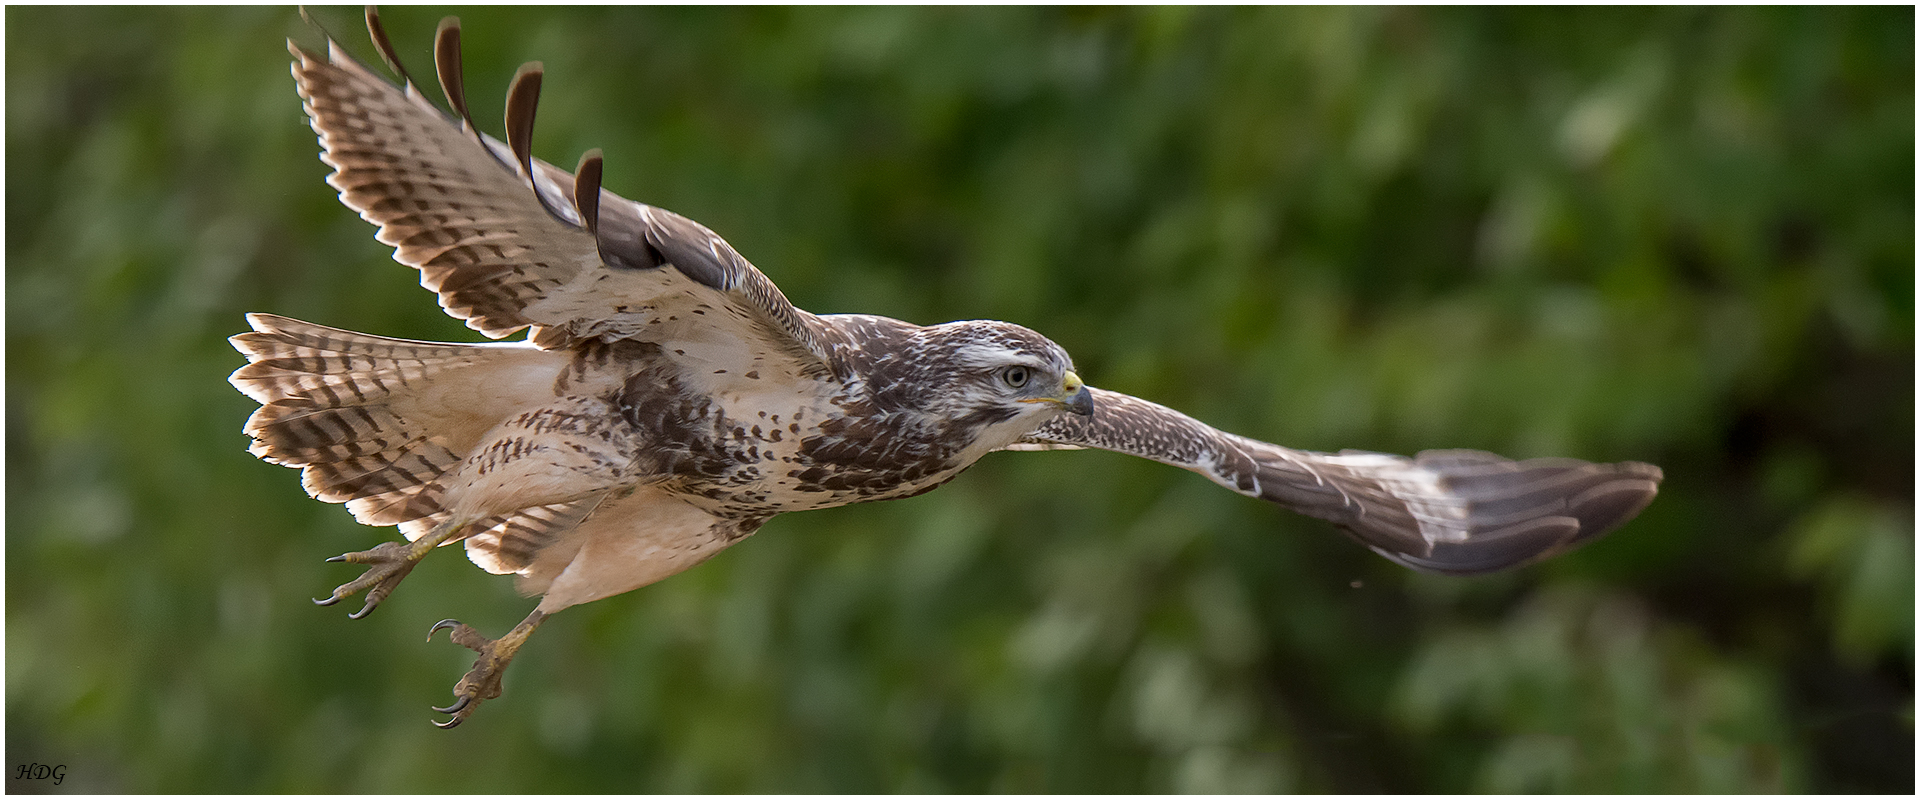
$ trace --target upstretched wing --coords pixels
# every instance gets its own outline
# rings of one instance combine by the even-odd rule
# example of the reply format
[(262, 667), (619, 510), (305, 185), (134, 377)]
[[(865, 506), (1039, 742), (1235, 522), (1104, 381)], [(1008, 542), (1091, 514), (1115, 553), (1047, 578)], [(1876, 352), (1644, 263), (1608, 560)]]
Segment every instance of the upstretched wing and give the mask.
[(401, 68), (371, 8), (368, 26), (376, 45), (403, 78), (398, 87), (355, 60), (330, 38), (326, 58), (289, 42), (298, 89), (333, 173), (328, 180), (346, 204), (379, 227), (378, 240), (396, 248), (395, 259), (420, 270), (422, 284), (437, 293), (445, 311), (494, 339), (531, 327), (533, 343), (552, 350), (589, 339), (681, 342), (716, 352), (695, 355), (742, 361), (775, 356), (807, 374), (821, 372), (827, 356), (817, 318), (793, 307), (774, 284), (709, 229), (678, 215), (601, 190), (599, 152), (590, 152), (574, 175), (531, 157), (529, 145), (541, 74), (538, 63), (522, 67), (508, 95), (506, 144), (477, 132), (467, 108), (460, 73), (459, 26), (452, 17), (442, 22), (434, 49), (441, 85), (456, 115), (443, 113), (422, 95)]
[(1596, 464), (1572, 459), (1539, 459), (1517, 462), (1490, 453), (1464, 450), (1426, 451), (1413, 458), (1356, 451), (1328, 454), (1294, 450), (1220, 431), (1165, 407), (1123, 394), (1094, 389), (1094, 417), (1062, 415), (1009, 449), (1098, 448), (1136, 455), (1194, 471), (1242, 494), (1268, 500), (1300, 513), (1334, 522), (1361, 543), (1395, 562), (1420, 571), (1461, 575), (1495, 572), (1551, 557), (1597, 538), (1629, 521), (1654, 498), (1663, 475), (1658, 467), (1641, 463)]

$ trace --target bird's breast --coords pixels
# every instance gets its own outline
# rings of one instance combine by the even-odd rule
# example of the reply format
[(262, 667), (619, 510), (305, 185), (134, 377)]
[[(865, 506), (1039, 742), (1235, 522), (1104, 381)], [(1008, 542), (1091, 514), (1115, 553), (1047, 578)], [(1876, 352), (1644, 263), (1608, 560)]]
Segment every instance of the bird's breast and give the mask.
[(808, 381), (774, 385), (703, 386), (681, 374), (656, 369), (633, 375), (618, 402), (624, 419), (635, 429), (637, 472), (712, 512), (727, 516), (761, 516), (908, 496), (934, 488), (965, 468), (956, 458), (962, 448), (939, 437), (937, 428), (908, 414), (882, 412), (833, 383)]

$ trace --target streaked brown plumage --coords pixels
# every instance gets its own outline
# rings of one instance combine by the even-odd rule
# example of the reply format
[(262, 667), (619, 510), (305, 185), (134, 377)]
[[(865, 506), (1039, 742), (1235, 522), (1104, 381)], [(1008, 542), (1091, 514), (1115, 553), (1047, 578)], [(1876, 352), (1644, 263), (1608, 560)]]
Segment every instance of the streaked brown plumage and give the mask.
[(1374, 551), (1414, 569), (1455, 574), (1487, 573), (1555, 556), (1624, 524), (1654, 497), (1662, 473), (1652, 465), (1551, 459), (1518, 462), (1475, 451), (1430, 451), (1412, 459), (1373, 453), (1310, 454), (1225, 433), (1145, 400), (1082, 386), (1065, 351), (1038, 333), (1005, 322), (971, 321), (924, 327), (870, 315), (814, 315), (792, 307), (775, 285), (710, 230), (674, 214), (601, 190), (601, 155), (590, 152), (571, 175), (529, 155), (541, 71), (523, 66), (508, 94), (505, 144), (475, 130), (459, 76), (458, 22), (441, 23), (434, 54), (451, 117), (417, 92), (369, 8), (369, 33), (403, 84), (383, 80), (330, 42), (327, 58), (292, 45), (294, 75), (343, 201), (369, 221), (449, 313), (494, 339), (529, 330), (524, 342), (454, 345), (383, 338), (257, 313), (233, 343), (250, 361), (231, 382), (263, 405), (246, 424), (257, 457), (303, 470), (303, 487), (369, 525), (397, 525), (406, 540), (334, 558), (370, 567), (321, 603), (366, 591), (368, 614), (434, 546), (463, 541), (473, 562), (543, 599), (526, 621), (496, 641), (450, 619), (434, 626), (480, 654), (446, 711), (456, 725), (499, 691), (500, 672), (547, 614), (667, 578), (733, 544), (779, 513), (909, 496), (938, 487), (993, 450), (1099, 448), (1137, 455), (1195, 471), (1232, 490), (1333, 522)]

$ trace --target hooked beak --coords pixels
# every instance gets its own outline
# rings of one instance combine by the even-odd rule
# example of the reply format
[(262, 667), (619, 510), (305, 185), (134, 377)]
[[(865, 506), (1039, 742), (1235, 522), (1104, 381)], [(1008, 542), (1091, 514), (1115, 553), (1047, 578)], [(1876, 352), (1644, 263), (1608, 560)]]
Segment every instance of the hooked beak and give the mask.
[(1063, 395), (1058, 399), (1070, 412), (1091, 419), (1094, 414), (1094, 405), (1090, 390), (1074, 372), (1068, 371), (1064, 377)]
[(1029, 398), (1016, 401), (1022, 403), (1044, 403), (1057, 405), (1077, 415), (1090, 418), (1094, 415), (1094, 405), (1091, 391), (1074, 372), (1069, 371), (1064, 375), (1062, 392), (1059, 396)]

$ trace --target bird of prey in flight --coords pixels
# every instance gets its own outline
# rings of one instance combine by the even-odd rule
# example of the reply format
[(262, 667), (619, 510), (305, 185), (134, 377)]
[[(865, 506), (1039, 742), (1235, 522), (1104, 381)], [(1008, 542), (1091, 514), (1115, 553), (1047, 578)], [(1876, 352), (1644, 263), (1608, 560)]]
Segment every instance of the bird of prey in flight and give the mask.
[(1623, 525), (1651, 501), (1663, 474), (1651, 464), (1542, 459), (1518, 462), (1480, 451), (1438, 450), (1409, 457), (1352, 451), (1330, 454), (1296, 450), (1223, 432), (1153, 402), (1085, 385), (1063, 348), (1032, 329), (980, 319), (922, 326), (868, 314), (816, 315), (794, 307), (773, 283), (716, 234), (688, 218), (602, 190), (602, 155), (590, 150), (571, 174), (530, 156), (530, 139), (542, 74), (538, 63), (522, 66), (507, 95), (504, 144), (476, 128), (464, 94), (457, 19), (440, 23), (433, 58), (450, 113), (426, 98), (408, 76), (371, 8), (369, 34), (400, 82), (381, 77), (330, 40), (324, 56), (291, 43), (293, 75), (342, 201), (371, 223), (451, 315), (494, 340), (527, 330), (524, 340), (479, 344), (403, 341), (257, 313), (231, 342), (251, 361), (230, 382), (262, 405), (244, 426), (258, 458), (301, 469), (304, 489), (372, 526), (397, 525), (404, 539), (332, 558), (368, 568), (318, 602), (326, 605), (365, 591), (360, 617), (372, 611), (434, 547), (462, 541), (471, 560), (493, 574), (515, 574), (522, 593), (543, 597), (527, 619), (496, 640), (452, 619), (431, 626), (479, 654), (437, 725), (455, 726), (500, 692), (503, 669), (547, 615), (641, 587), (690, 568), (751, 534), (776, 514), (912, 496), (934, 489), (994, 450), (1097, 448), (1143, 457), (1196, 472), (1233, 491), (1331, 522), (1372, 551), (1418, 571), (1468, 575), (1507, 569), (1563, 553)]

